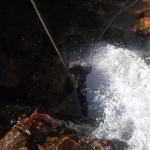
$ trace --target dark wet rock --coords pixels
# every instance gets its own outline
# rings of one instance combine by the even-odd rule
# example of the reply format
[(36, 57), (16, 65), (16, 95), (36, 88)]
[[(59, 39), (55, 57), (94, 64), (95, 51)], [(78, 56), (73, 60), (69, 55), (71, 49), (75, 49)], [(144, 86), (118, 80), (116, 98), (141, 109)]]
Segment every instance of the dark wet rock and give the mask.
[(16, 128), (12, 128), (10, 132), (8, 133), (7, 134), (1, 141), (0, 145), (0, 149), (7, 150), (7, 149), (10, 150), (17, 150), (23, 148), (28, 149), (27, 147), (29, 144), (29, 140), (31, 145), (29, 146), (33, 148), (37, 147), (36, 146), (34, 143), (36, 142), (32, 141), (31, 141), (29, 137), (18, 129)]
[(55, 130), (55, 129), (58, 125), (58, 123), (52, 118), (48, 115), (47, 114), (43, 114), (35, 112), (35, 113), (32, 114), (29, 118), (25, 118), (24, 120), (19, 121), (19, 123), (14, 127), (19, 129), (23, 132), (30, 136), (36, 140), (38, 140), (42, 137), (43, 137), (48, 134)]
[[(23, 149), (32, 150), (48, 150), (46, 149), (53, 150), (57, 149), (60, 150), (95, 150), (93, 149), (99, 150), (99, 149), (103, 150), (107, 150), (108, 148), (111, 150), (121, 150), (125, 148), (127, 146), (126, 143), (122, 142), (118, 140), (106, 140), (94, 139), (92, 140), (84, 137), (84, 134), (79, 130), (73, 130), (75, 129), (73, 123), (69, 122), (70, 123), (61, 120), (55, 119), (46, 114), (39, 113), (35, 112), (31, 116), (21, 120), (19, 120), (17, 124), (12, 128), (10, 132), (8, 132), (0, 142), (0, 149), (7, 150), (19, 150)], [(80, 126), (77, 128), (82, 128), (82, 129), (87, 127), (83, 123), (81, 127), (81, 121), (78, 125), (76, 121), (76, 126)], [(89, 131), (89, 135), (91, 133), (90, 129)]]
[[(61, 91), (61, 87), (63, 83), (63, 79), (61, 76), (64, 72), (65, 69), (63, 69), (62, 64), (59, 60), (58, 56), (45, 31), (30, 1), (23, 1), (21, 2), (17, 0), (13, 1), (8, 0), (4, 1), (2, 0), (0, 3), (2, 7), (0, 11), (2, 15), (3, 22), (1, 25), (1, 33), (0, 37), (1, 41), (0, 48), (0, 85), (7, 87), (15, 88), (16, 90), (21, 92), (28, 96), (35, 97), (35, 99), (42, 99), (46, 104), (56, 103), (58, 98), (58, 91)], [(12, 99), (18, 100), (17, 98), (15, 99), (12, 95)], [(49, 99), (49, 97), (53, 97), (53, 100)], [(25, 9), (28, 8), (28, 11)]]
[[(1, 16), (3, 21), (1, 25), (1, 33), (0, 37), (1, 41), (0, 46), (0, 85), (14, 88), (18, 90), (26, 95), (33, 97), (38, 98), (42, 100), (47, 104), (57, 103), (59, 97), (59, 93), (62, 91), (62, 87), (64, 83), (64, 74), (67, 74), (64, 67), (57, 54), (42, 25), (30, 1), (21, 0), (23, 1), (15, 0), (14, 1), (8, 0), (2, 0), (0, 3), (2, 7), (0, 10)], [(92, 42), (91, 43), (91, 39), (97, 39), (101, 32), (96, 30), (101, 27), (101, 25), (105, 23), (107, 19), (109, 11), (109, 7), (117, 1), (107, 0), (100, 0), (91, 1), (93, 0), (84, 1), (86, 0), (70, 1), (65, 0), (61, 1), (58, 0), (54, 1), (41, 1), (37, 0), (36, 2), (38, 7), (49, 30), (62, 56), (64, 55), (64, 52), (69, 53), (74, 52), (80, 55), (80, 50), (82, 47), (82, 53), (87, 53), (87, 50)], [(116, 33), (109, 32), (110, 38), (116, 36), (121, 39), (122, 33), (118, 31), (116, 35)], [(25, 10), (28, 8), (28, 11)], [(66, 62), (69, 60), (65, 60)]]
[(11, 129), (12, 125), (11, 127), (10, 120), (4, 116), (0, 116), (0, 139), (3, 138), (6, 133), (7, 132)]
[(50, 136), (46, 137), (45, 141), (44, 142), (39, 144), (38, 146), (39, 150), (47, 150), (47, 149), (51, 150), (55, 149), (62, 150), (108, 150), (106, 149), (113, 150), (122, 150), (128, 146), (125, 143), (118, 140), (103, 140), (95, 139), (93, 140), (84, 138), (76, 135), (77, 136), (67, 135), (63, 135), (59, 137), (52, 137)]
[[(48, 98), (54, 96), (53, 101), (57, 102), (58, 96), (58, 92), (61, 91), (61, 87), (63, 83), (63, 79), (61, 76), (63, 73), (62, 65), (59, 64), (55, 65), (51, 64), (49, 60), (47, 59), (53, 60), (49, 58), (44, 58), (48, 60), (46, 60), (38, 61), (34, 59), (18, 58), (13, 58), (3, 54), (1, 54), (0, 61), (1, 66), (0, 67), (1, 74), (0, 75), (1, 79), (0, 80), (1, 88), (2, 90), (9, 89), (7, 93), (7, 97), (9, 92), (13, 94), (13, 95), (16, 93), (16, 97), (11, 97), (17, 101), (19, 98), (17, 100), (17, 93), (24, 93), (22, 96), (23, 98), (23, 95), (29, 96), (41, 99), (45, 102), (49, 104), (53, 102)], [(2, 99), (1, 94), (3, 95), (3, 93), (2, 92), (0, 95)], [(14, 93), (14, 90), (18, 91)], [(18, 97), (20, 96), (19, 94)]]
[(119, 28), (120, 27), (112, 27), (114, 26), (110, 27), (109, 30), (108, 28), (104, 34), (103, 33), (102, 39), (108, 42), (108, 43), (115, 44), (113, 43), (118, 43), (118, 45), (122, 45), (126, 43), (126, 38), (124, 34), (124, 30)]
[(146, 10), (144, 11), (140, 12), (142, 13), (137, 14), (136, 18), (137, 17), (136, 27), (137, 29), (137, 33), (140, 35), (150, 35), (150, 10)]
[(43, 137), (47, 135), (53, 131), (54, 131), (58, 124), (54, 119), (49, 116), (45, 114), (37, 113), (33, 113), (31, 116), (19, 121), (18, 120), (18, 124), (14, 126), (11, 130), (1, 141), (0, 145), (0, 149), (17, 150), (22, 147), (28, 147), (29, 144), (29, 148), (34, 147), (34, 149), (37, 145), (36, 141), (37, 142), (38, 141)]

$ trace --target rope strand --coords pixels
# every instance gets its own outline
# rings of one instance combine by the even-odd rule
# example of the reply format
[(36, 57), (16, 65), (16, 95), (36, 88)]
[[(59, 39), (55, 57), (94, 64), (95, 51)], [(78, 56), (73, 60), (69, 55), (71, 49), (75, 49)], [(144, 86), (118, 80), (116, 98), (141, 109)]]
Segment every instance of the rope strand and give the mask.
[[(126, 0), (122, 7), (120, 9), (117, 13), (116, 15), (118, 16), (123, 9), (123, 8), (128, 2), (129, 1), (131, 0)], [(113, 18), (109, 20), (101, 26), (98, 30), (105, 26), (106, 25), (111, 21), (112, 21)]]
[[(119, 10), (119, 12), (113, 18), (106, 23), (104, 23), (107, 24), (108, 22), (109, 24), (107, 26), (103, 31), (99, 37), (99, 38), (97, 39), (96, 44), (100, 39), (105, 32), (112, 23), (117, 17), (119, 15), (125, 11), (126, 10), (130, 7), (135, 4), (135, 3), (138, 2), (139, 0), (135, 0), (133, 3), (130, 4), (130, 5), (125, 8), (123, 10)], [(125, 3), (127, 3), (128, 0)], [(110, 22), (110, 23), (109, 23)]]
[(66, 70), (68, 71), (68, 69), (65, 64), (60, 54), (58, 49), (51, 36), (43, 20), (41, 15), (40, 14), (34, 1), (35, 0), (31, 0), (31, 2), (40, 20), (44, 28), (52, 43), (54, 47), (62, 62)]

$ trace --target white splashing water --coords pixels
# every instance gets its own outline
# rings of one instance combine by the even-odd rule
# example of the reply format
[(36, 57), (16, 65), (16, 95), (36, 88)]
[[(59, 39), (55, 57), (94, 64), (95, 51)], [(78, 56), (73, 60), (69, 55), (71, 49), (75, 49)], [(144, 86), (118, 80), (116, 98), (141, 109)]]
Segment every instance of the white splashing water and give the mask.
[(110, 96), (105, 98), (100, 95), (95, 96), (97, 101), (103, 101), (105, 109), (104, 111), (105, 115), (105, 120), (104, 118), (103, 124), (101, 121), (99, 128), (93, 133), (93, 137), (103, 138), (104, 136), (109, 139), (116, 138), (121, 140), (125, 140), (130, 145), (129, 150), (150, 150), (150, 69), (144, 61), (138, 56), (134, 52), (128, 51), (130, 50), (120, 48), (116, 48), (113, 46), (108, 45), (103, 53), (94, 57), (94, 62), (98, 70), (104, 71), (107, 76), (110, 83), (109, 88), (106, 93)]

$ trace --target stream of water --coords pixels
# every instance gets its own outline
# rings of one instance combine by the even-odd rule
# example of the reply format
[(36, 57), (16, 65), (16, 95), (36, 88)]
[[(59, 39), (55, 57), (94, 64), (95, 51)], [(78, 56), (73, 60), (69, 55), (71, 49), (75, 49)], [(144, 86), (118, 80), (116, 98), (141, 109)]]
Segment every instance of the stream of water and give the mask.
[[(98, 76), (98, 72), (102, 72), (100, 73), (103, 74), (103, 78), (99, 76), (95, 78), (97, 86), (94, 99), (94, 103), (99, 103), (99, 106), (103, 109), (103, 121), (101, 121), (99, 126), (93, 133), (93, 137), (100, 138), (104, 138), (110, 139), (115, 138), (126, 141), (129, 145), (129, 150), (150, 150), (150, 89), (150, 69), (143, 59), (134, 52), (127, 49), (119, 48), (109, 45), (105, 46), (107, 47), (103, 47), (103, 50), (92, 58), (92, 62)], [(106, 87), (103, 92), (101, 83), (104, 79)], [(99, 116), (101, 112), (99, 110)]]

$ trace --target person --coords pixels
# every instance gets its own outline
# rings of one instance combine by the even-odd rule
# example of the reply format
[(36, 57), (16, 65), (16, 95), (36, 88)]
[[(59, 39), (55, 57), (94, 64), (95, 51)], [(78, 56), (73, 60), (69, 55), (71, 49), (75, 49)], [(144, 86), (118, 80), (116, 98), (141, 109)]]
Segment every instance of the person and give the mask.
[(92, 69), (92, 65), (90, 63), (82, 61), (74, 61), (69, 64), (69, 75), (65, 84), (62, 94), (59, 99), (58, 101), (58, 105), (60, 105), (63, 100), (72, 93), (74, 89), (77, 89), (78, 99), (81, 109), (83, 115), (86, 116), (88, 115), (88, 103), (86, 97), (87, 91), (86, 80), (86, 76), (90, 73)]

